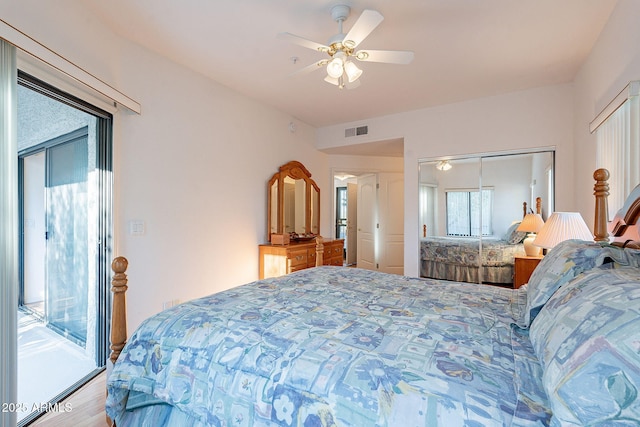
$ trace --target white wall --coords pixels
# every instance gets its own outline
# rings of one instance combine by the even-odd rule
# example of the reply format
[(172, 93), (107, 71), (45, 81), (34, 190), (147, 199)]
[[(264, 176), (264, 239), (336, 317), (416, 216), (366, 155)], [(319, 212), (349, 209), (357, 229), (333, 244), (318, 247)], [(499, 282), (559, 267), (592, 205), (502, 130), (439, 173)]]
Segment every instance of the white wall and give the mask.
[[(91, 15), (82, 15), (70, 1), (45, 2), (25, 0), (0, 5), (2, 18), (142, 103), (142, 116), (119, 113), (114, 135), (116, 147), (116, 231), (117, 253), (130, 257), (129, 327), (161, 308), (162, 301), (195, 297), (257, 278), (257, 242), (265, 240), (266, 182), (279, 165), (294, 158), (305, 163), (322, 190), (322, 231), (330, 230), (331, 182), (329, 160), (314, 149), (314, 130), (299, 122), (296, 134), (288, 133), (289, 116), (254, 102), (192, 72), (110, 34)], [(358, 143), (404, 137), (405, 236), (417, 236), (405, 239), (405, 274), (418, 276), (418, 160), (431, 157), (543, 147), (556, 147), (556, 210), (579, 210), (590, 225), (593, 208), (591, 174), (595, 166), (595, 138), (588, 133), (588, 124), (599, 110), (631, 80), (640, 78), (640, 25), (640, 1), (620, 0), (594, 49), (574, 83), (522, 91), (319, 129), (316, 142), (318, 149), (346, 145), (343, 128), (369, 124), (369, 136), (358, 138)], [(141, 238), (126, 234), (126, 222), (132, 219), (146, 220), (147, 234)]]
[(589, 133), (589, 124), (602, 109), (632, 80), (640, 80), (640, 17), (640, 2), (636, 0), (619, 0), (588, 59), (575, 79), (574, 122), (575, 156), (575, 177), (576, 209), (580, 211), (589, 225), (593, 224), (594, 211), (592, 174), (596, 166), (596, 137)]
[(556, 147), (556, 207), (560, 210), (570, 210), (574, 207), (573, 188), (573, 99), (572, 84), (565, 84), (518, 92), (371, 119), (367, 121), (349, 123), (317, 129), (317, 147), (321, 149), (348, 145), (344, 135), (344, 128), (363, 125), (369, 125), (369, 133), (365, 139), (359, 139), (358, 143), (378, 141), (404, 137), (405, 211), (405, 274), (417, 276), (419, 272), (418, 266), (419, 244), (418, 189), (418, 164), (420, 159), (474, 153), (524, 150), (539, 147)]
[[(132, 285), (129, 292), (130, 301), (146, 298), (144, 311), (139, 312), (140, 319), (162, 308), (162, 302), (173, 299), (185, 300), (258, 279), (258, 243), (266, 241), (267, 182), (279, 166), (290, 160), (299, 160), (310, 170), (321, 189), (321, 231), (330, 230), (328, 218), (330, 198), (327, 156), (318, 153), (313, 146), (314, 130), (300, 123), (293, 134), (288, 131), (289, 116), (254, 102), (185, 69), (131, 45), (131, 59), (139, 58), (135, 72), (141, 78), (136, 88), (143, 110), (143, 115), (122, 117), (121, 140), (119, 145), (116, 194), (120, 194), (118, 208), (119, 252), (129, 257), (132, 264), (130, 271)], [(147, 230), (145, 237), (131, 237), (125, 233), (126, 223), (133, 219), (146, 220)], [(130, 303), (129, 314), (134, 317), (134, 309)], [(141, 286), (136, 294), (135, 285)]]
[[(295, 134), (289, 131), (290, 116), (242, 96), (219, 84), (110, 33), (93, 18), (64, 0), (55, 3), (26, 0), (0, 6), (2, 18), (139, 102), (143, 108), (141, 116), (122, 110), (115, 116), (114, 141), (115, 220), (114, 255), (125, 255), (129, 260), (128, 323), (131, 330), (145, 318), (161, 309), (165, 301), (191, 299), (254, 280), (258, 277), (258, 243), (266, 241), (266, 183), (279, 166), (291, 160), (299, 160), (310, 170), (321, 189), (321, 231), (330, 230), (331, 182), (329, 175), (328, 157), (314, 149), (315, 129), (297, 121)], [(145, 220), (146, 232), (143, 236), (132, 236), (126, 231), (130, 220)]]

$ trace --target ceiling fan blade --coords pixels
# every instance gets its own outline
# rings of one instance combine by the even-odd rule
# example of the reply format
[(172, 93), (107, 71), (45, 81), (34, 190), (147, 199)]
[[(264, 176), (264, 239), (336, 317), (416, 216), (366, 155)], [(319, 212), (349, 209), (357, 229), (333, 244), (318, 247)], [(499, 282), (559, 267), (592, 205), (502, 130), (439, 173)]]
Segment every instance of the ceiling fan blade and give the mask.
[(282, 32), (284, 33), (279, 33), (277, 37), (280, 39), (286, 40), (304, 47), (321, 52), (325, 52), (329, 50), (329, 47), (325, 45), (297, 36), (287, 32)]
[(360, 44), (382, 21), (384, 18), (378, 11), (366, 9), (363, 12), (343, 40), (343, 45), (353, 48)]
[(302, 75), (307, 74), (319, 69), (323, 69), (327, 64), (328, 60), (321, 60), (304, 67), (289, 74), (289, 76), (300, 75)]
[(360, 61), (371, 62), (376, 62), (398, 64), (408, 64), (412, 62), (414, 58), (414, 52), (410, 51), (382, 50), (361, 50), (356, 52), (354, 56)]

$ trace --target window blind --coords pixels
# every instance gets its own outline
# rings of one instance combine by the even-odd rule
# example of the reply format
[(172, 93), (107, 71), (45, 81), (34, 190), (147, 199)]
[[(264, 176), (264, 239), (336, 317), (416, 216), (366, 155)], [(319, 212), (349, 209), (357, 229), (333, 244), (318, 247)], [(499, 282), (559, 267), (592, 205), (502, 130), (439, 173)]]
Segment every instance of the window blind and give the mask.
[(627, 97), (617, 108), (608, 113), (606, 118), (601, 121), (595, 129), (597, 145), (596, 150), (596, 168), (606, 168), (610, 173), (609, 185), (610, 191), (608, 202), (608, 216), (610, 220), (623, 205), (626, 197), (636, 185), (640, 184), (640, 141), (638, 129), (640, 125), (640, 98), (636, 91), (632, 90), (634, 85), (630, 85), (625, 93)]

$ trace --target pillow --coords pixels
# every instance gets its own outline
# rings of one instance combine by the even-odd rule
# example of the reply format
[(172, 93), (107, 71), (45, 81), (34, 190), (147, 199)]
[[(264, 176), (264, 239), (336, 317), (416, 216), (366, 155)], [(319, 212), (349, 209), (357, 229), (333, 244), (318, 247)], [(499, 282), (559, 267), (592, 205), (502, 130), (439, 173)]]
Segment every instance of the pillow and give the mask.
[(607, 256), (607, 251), (602, 244), (577, 240), (568, 240), (560, 243), (552, 249), (541, 261), (532, 273), (527, 286), (527, 300), (523, 316), (516, 324), (523, 328), (527, 328), (540, 310), (557, 289), (581, 273), (603, 264)]
[(622, 266), (630, 266), (640, 268), (640, 250), (636, 249), (622, 248), (618, 246), (608, 245), (608, 255), (612, 260), (615, 268)]
[(631, 266), (615, 269), (596, 268), (577, 277), (573, 281), (559, 289), (542, 309), (531, 325), (530, 336), (534, 350), (543, 368), (542, 382), (549, 398), (553, 416), (551, 425), (630, 425), (629, 420), (640, 420), (640, 270)]
[(509, 244), (513, 245), (521, 243), (527, 235), (527, 232), (521, 231), (517, 231), (517, 227), (520, 225), (520, 221), (516, 221), (508, 228), (503, 239)]

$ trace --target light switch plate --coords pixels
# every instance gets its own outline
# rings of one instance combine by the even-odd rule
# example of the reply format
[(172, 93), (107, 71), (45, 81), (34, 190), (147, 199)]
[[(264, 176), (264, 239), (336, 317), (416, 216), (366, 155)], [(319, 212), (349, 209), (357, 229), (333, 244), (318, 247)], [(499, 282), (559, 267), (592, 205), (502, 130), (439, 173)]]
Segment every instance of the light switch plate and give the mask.
[(129, 231), (131, 235), (133, 235), (140, 236), (145, 234), (145, 222), (142, 220), (132, 220), (130, 221), (129, 222)]

